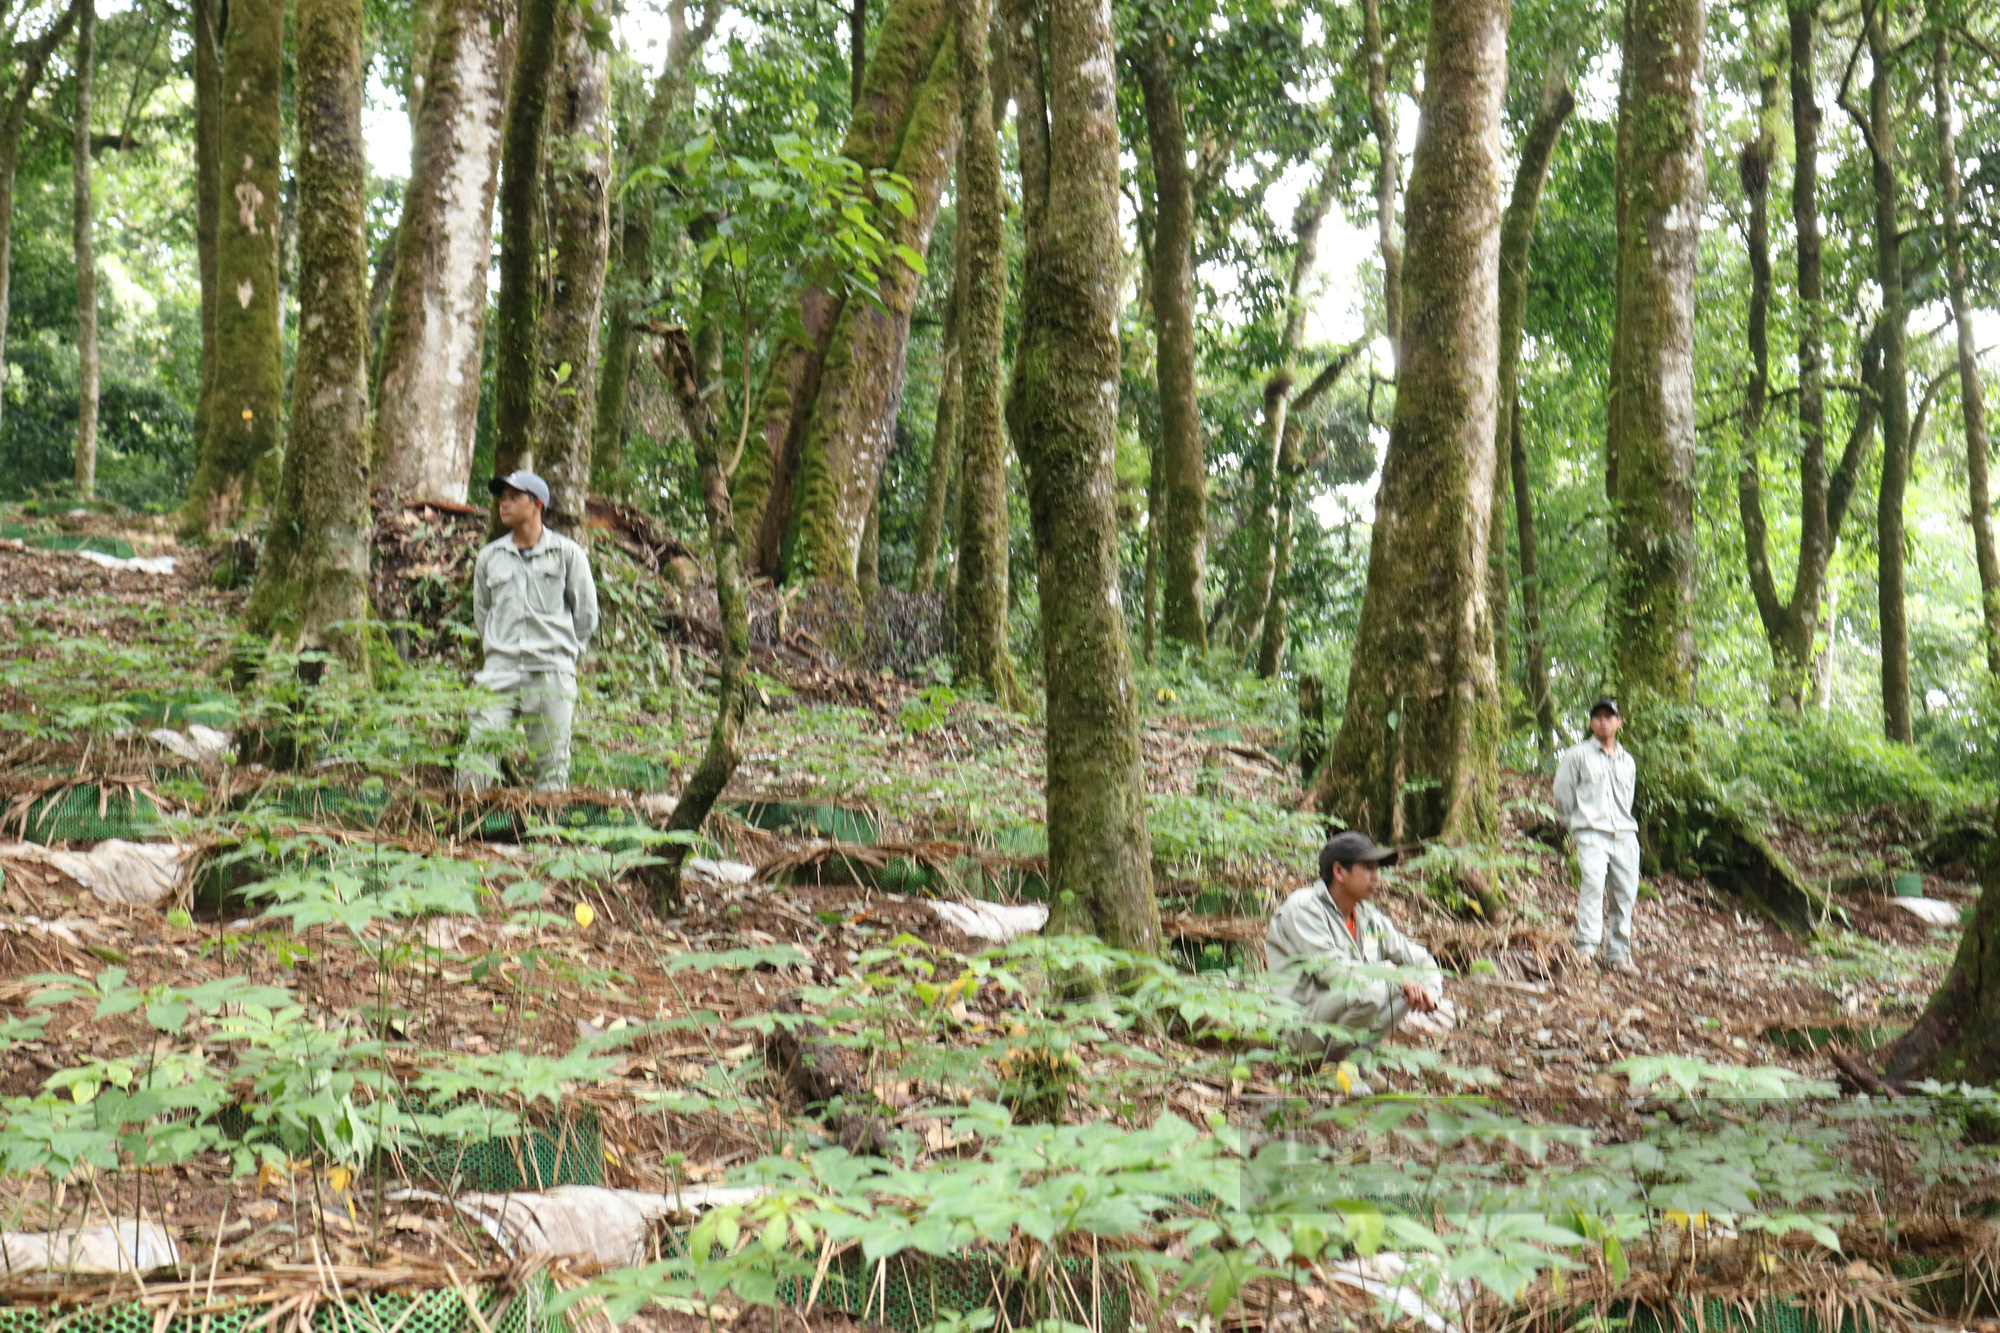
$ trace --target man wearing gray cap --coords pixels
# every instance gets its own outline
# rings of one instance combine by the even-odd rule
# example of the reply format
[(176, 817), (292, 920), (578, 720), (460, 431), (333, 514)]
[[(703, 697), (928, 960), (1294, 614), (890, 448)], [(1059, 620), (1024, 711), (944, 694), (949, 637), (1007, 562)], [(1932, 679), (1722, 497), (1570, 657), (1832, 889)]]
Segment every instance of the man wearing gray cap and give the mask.
[[(1320, 881), (1293, 892), (1275, 913), (1267, 934), (1266, 951), (1268, 969), (1293, 981), (1292, 997), (1302, 1010), (1305, 1024), (1334, 1025), (1351, 1032), (1357, 1040), (1348, 1044), (1299, 1028), (1288, 1035), (1298, 1053), (1337, 1061), (1358, 1047), (1376, 1044), (1412, 1012), (1429, 1013), (1436, 1009), (1443, 994), (1441, 969), (1426, 949), (1406, 938), (1371, 902), (1380, 886), (1379, 866), (1395, 864), (1399, 853), (1377, 846), (1365, 832), (1347, 831), (1334, 835), (1319, 854)], [(1408, 969), (1409, 975), (1393, 975), (1393, 969)]]
[[(1591, 736), (1561, 755), (1554, 783), (1554, 799), (1571, 832), (1581, 877), (1579, 909), (1572, 943), (1585, 960), (1596, 958), (1602, 942), (1604, 968), (1631, 973), (1632, 923), (1640, 870), (1640, 851), (1633, 809), (1637, 770), (1631, 754), (1617, 743), (1622, 722), (1616, 701), (1601, 697), (1592, 707), (1589, 720)], [(1608, 924), (1604, 908), (1608, 880), (1611, 901)]]
[(543, 526), (543, 515), (551, 495), (543, 478), (523, 469), (488, 482), (507, 534), (481, 548), (473, 576), (474, 625), (481, 635), (485, 662), (473, 683), (500, 696), (493, 703), (475, 709), (455, 780), (459, 788), (482, 791), (501, 780), (495, 747), (518, 719), (524, 726), (532, 752), (532, 774), (536, 791), (559, 791), (567, 788), (577, 662), (598, 623), (597, 600), (587, 554), (577, 543)]

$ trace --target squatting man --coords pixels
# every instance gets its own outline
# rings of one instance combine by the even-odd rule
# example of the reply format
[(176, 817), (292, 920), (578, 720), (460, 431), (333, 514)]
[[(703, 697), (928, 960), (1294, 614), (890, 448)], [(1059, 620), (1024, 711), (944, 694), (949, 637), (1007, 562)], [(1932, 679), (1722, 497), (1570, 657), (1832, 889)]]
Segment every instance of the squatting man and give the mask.
[[(1334, 1062), (1382, 1040), (1412, 1013), (1433, 1014), (1444, 1004), (1442, 970), (1429, 952), (1403, 935), (1371, 902), (1381, 886), (1380, 867), (1394, 864), (1400, 853), (1377, 846), (1366, 833), (1346, 830), (1333, 836), (1319, 852), (1319, 881), (1293, 892), (1274, 915), (1265, 941), (1268, 970), (1292, 981), (1291, 997), (1301, 1010), (1301, 1024), (1288, 1034), (1289, 1043), (1302, 1056)], [(1317, 1031), (1328, 1024), (1344, 1030), (1346, 1039)]]
[(598, 607), (588, 556), (579, 544), (545, 527), (542, 520), (551, 495), (544, 479), (523, 469), (489, 481), (489, 491), (498, 497), (499, 520), (509, 531), (480, 550), (473, 573), (473, 620), (483, 642), (484, 662), (473, 683), (499, 697), (473, 710), (468, 740), (457, 767), (456, 786), (481, 792), (501, 780), (496, 750), (518, 720), (524, 727), (531, 752), (527, 768), (536, 791), (560, 791), (567, 787), (578, 661), (598, 623)]
[[(1591, 736), (1562, 754), (1554, 783), (1554, 798), (1570, 830), (1580, 873), (1580, 894), (1573, 946), (1587, 960), (1601, 958), (1602, 967), (1619, 972), (1632, 972), (1632, 922), (1640, 872), (1640, 850), (1632, 811), (1636, 777), (1635, 760), (1616, 740), (1623, 723), (1615, 700), (1601, 697), (1592, 707), (1589, 719)], [(1611, 899), (1608, 923), (1604, 912), (1607, 882)]]

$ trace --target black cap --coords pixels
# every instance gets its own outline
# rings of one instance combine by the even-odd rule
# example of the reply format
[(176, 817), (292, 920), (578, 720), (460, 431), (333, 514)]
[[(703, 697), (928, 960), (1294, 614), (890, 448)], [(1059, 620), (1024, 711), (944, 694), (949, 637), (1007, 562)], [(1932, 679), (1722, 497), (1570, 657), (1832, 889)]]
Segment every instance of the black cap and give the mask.
[(1592, 706), (1589, 713), (1589, 717), (1595, 717), (1602, 713), (1608, 713), (1615, 717), (1620, 715), (1619, 707), (1615, 700), (1607, 696), (1599, 698)]
[(1399, 858), (1399, 851), (1378, 846), (1367, 833), (1354, 830), (1338, 832), (1322, 846), (1318, 863), (1322, 882), (1328, 881), (1334, 864), (1371, 863), (1381, 865), (1394, 865)]

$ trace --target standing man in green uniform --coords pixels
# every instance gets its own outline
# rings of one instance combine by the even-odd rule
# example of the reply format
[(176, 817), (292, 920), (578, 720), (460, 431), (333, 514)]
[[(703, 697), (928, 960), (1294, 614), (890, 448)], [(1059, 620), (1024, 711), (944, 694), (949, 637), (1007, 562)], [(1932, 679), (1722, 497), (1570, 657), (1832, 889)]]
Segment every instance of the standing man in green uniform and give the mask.
[[(1377, 846), (1366, 833), (1345, 830), (1326, 842), (1319, 855), (1320, 881), (1293, 892), (1274, 915), (1267, 936), (1266, 953), (1268, 969), (1293, 981), (1291, 996), (1303, 1012), (1304, 1024), (1335, 1024), (1359, 1038), (1353, 1045), (1331, 1041), (1302, 1027), (1288, 1034), (1292, 1045), (1300, 1054), (1338, 1061), (1358, 1047), (1375, 1045), (1411, 1013), (1432, 1013), (1443, 996), (1442, 971), (1427, 950), (1406, 938), (1371, 902), (1380, 887), (1379, 866), (1394, 864), (1399, 853)], [(1392, 968), (1407, 969), (1410, 975), (1392, 975)]]
[(573, 712), (577, 695), (576, 664), (598, 623), (597, 600), (587, 554), (577, 543), (543, 526), (550, 492), (543, 478), (524, 470), (489, 481), (489, 491), (499, 498), (498, 514), (508, 533), (485, 546), (478, 555), (473, 576), (474, 625), (482, 637), (484, 664), (473, 683), (501, 697), (474, 710), (467, 744), (458, 764), (456, 786), (481, 792), (501, 780), (494, 739), (521, 721), (533, 753), (531, 765), (535, 791), (560, 791), (567, 787)]
[[(1591, 736), (1562, 755), (1554, 782), (1554, 799), (1571, 832), (1582, 880), (1573, 945), (1586, 960), (1597, 959), (1602, 944), (1602, 967), (1619, 972), (1636, 971), (1632, 958), (1632, 923), (1640, 875), (1640, 850), (1633, 808), (1637, 770), (1631, 754), (1617, 743), (1622, 722), (1616, 701), (1606, 697), (1593, 704), (1589, 720)], [(1610, 900), (1608, 918), (1604, 907), (1608, 883)]]

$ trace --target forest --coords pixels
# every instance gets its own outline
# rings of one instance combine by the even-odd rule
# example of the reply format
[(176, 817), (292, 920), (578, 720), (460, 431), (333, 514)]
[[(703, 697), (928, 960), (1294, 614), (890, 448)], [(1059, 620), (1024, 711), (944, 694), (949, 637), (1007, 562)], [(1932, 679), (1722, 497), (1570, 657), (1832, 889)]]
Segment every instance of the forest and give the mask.
[(1428, 1333), (2000, 1331), (2000, 579), (1985, 393), (2000, 362), (2000, 8), (1961, 0), (0, 0), (0, 1333), (718, 1333), (718, 1326), (825, 1333), (1269, 1333), (1423, 1327)]

